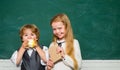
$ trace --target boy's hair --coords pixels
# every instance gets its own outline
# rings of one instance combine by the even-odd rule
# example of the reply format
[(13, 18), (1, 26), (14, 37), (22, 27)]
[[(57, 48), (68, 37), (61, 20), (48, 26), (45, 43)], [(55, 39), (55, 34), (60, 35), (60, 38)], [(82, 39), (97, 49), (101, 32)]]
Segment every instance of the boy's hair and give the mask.
[[(77, 70), (78, 68), (77, 60), (76, 59), (74, 55), (74, 53), (75, 51), (73, 46), (74, 42), (73, 44), (74, 40), (73, 42), (74, 38), (73, 33), (70, 21), (67, 15), (65, 14), (59, 14), (55, 16), (54, 16), (51, 21), (50, 24), (51, 26), (53, 22), (62, 22), (65, 27), (66, 31), (65, 39), (66, 41), (66, 53), (73, 59), (74, 63), (74, 70)], [(54, 34), (53, 36), (53, 42), (56, 42), (57, 40), (57, 38)]]
[(29, 29), (31, 29), (32, 32), (35, 33), (36, 36), (38, 40), (40, 35), (40, 34), (39, 30), (36, 25), (32, 24), (27, 24), (23, 25), (20, 29), (20, 32), (19, 33), (21, 40), (24, 33), (24, 30)]

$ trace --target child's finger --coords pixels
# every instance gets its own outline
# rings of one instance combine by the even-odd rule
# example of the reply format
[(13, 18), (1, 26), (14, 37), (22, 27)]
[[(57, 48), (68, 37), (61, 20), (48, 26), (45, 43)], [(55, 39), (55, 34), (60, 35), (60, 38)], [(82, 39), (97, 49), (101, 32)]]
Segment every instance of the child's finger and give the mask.
[(52, 67), (54, 66), (54, 64), (52, 60), (53, 59), (49, 59), (47, 63), (47, 66)]

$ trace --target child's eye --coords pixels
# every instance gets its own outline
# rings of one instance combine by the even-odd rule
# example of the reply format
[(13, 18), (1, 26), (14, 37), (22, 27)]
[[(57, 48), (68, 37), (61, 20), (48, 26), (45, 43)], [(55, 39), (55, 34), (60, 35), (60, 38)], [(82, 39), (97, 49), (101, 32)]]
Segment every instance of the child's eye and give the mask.
[(29, 35), (25, 35), (23, 36), (27, 36)]
[(34, 36), (34, 34), (31, 34), (31, 36)]
[(54, 27), (52, 30), (56, 30)]
[(62, 29), (60, 26), (58, 29)]
[(57, 28), (60, 29), (62, 28)]

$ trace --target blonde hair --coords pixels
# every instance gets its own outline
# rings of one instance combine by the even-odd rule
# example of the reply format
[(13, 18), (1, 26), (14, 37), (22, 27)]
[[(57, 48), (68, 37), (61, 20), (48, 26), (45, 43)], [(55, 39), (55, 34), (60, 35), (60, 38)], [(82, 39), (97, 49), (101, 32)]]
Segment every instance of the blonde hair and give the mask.
[(32, 24), (26, 24), (24, 25), (20, 28), (20, 32), (19, 33), (21, 40), (25, 30), (27, 29), (31, 29), (32, 32), (35, 33), (35, 34), (37, 37), (38, 40), (40, 35), (39, 30), (36, 25)]
[[(66, 41), (66, 53), (73, 59), (74, 63), (74, 70), (78, 70), (78, 64), (76, 59), (74, 55), (75, 50), (74, 49), (73, 44), (74, 40), (73, 33), (70, 21), (66, 14), (59, 14), (55, 16), (54, 16), (51, 21), (50, 24), (51, 26), (53, 22), (63, 22), (63, 25), (65, 25), (66, 31), (65, 39)], [(53, 42), (55, 43), (57, 39), (57, 38), (54, 34), (53, 36)]]

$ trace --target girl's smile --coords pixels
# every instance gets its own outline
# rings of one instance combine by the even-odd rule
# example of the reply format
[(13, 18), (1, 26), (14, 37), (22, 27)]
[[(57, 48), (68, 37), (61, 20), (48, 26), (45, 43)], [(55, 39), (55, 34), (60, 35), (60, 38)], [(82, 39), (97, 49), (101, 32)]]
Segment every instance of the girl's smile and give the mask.
[(53, 34), (59, 38), (60, 40), (64, 38), (65, 36), (66, 30), (65, 32), (65, 27), (62, 22), (53, 22), (52, 24)]

